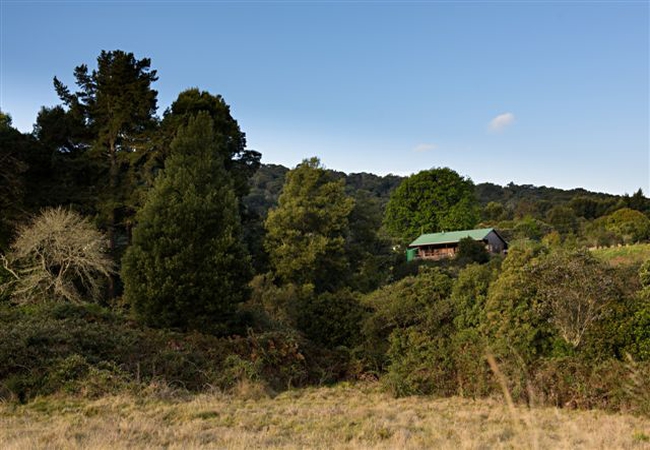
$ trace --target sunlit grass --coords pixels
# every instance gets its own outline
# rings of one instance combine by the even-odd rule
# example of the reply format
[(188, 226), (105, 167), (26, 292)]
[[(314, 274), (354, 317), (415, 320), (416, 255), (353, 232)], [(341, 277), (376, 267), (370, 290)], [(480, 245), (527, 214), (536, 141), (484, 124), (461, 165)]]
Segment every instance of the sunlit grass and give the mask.
[(23, 406), (7, 403), (0, 406), (0, 449), (65, 448), (346, 448), (352, 449), (371, 448), (401, 449), (432, 448), (587, 448), (591, 449), (646, 448), (650, 446), (650, 419), (598, 411), (579, 411), (542, 408), (509, 407), (499, 399), (474, 400), (461, 398), (439, 399), (416, 397), (396, 399), (382, 392), (374, 385), (343, 386), (287, 391), (273, 398), (264, 395), (254, 386), (243, 386), (237, 395), (207, 394), (194, 396), (150, 395), (140, 398), (132, 396), (115, 396), (92, 400), (57, 398), (42, 399)]
[(650, 259), (650, 244), (646, 243), (647, 244), (638, 244), (625, 246), (596, 249), (592, 251), (594, 255), (604, 261), (606, 261), (613, 265), (639, 265), (645, 261)]

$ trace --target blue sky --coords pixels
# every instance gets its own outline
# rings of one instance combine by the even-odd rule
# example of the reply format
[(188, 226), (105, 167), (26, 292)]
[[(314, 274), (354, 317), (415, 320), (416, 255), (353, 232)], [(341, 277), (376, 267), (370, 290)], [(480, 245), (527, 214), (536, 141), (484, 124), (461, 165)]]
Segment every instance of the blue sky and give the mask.
[(12, 115), (15, 127), (30, 132), (40, 107), (59, 104), (52, 85), (53, 75), (73, 86), (72, 69), (83, 62), (94, 68), (99, 51), (121, 49), (152, 60), (152, 67), (158, 71), (159, 115), (185, 88), (196, 87), (224, 97), (248, 139), (248, 146), (263, 153), (263, 162), (294, 166), (306, 157), (319, 156), (327, 167), (348, 172), (407, 175), (427, 168), (447, 166), (477, 182), (531, 184), (629, 194), (640, 188), (650, 194), (650, 71), (649, 2), (635, 2), (344, 2), (287, 1), (283, 2), (217, 2), (14, 1), (0, 0), (0, 108)]

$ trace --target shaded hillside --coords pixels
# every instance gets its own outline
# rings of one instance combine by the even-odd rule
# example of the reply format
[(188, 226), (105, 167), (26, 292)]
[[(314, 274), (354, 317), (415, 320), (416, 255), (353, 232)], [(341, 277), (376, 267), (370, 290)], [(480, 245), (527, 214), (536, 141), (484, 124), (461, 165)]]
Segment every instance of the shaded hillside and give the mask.
[[(276, 205), (287, 173), (289, 169), (281, 165), (273, 164), (263, 164), (252, 178), (250, 184), (251, 188), (248, 196), (243, 199), (250, 212), (263, 217), (270, 208)], [(331, 171), (335, 177), (345, 179), (346, 193), (353, 196), (359, 191), (367, 191), (371, 197), (378, 198), (382, 209), (386, 204), (392, 191), (405, 178), (391, 174), (384, 176), (380, 176), (365, 172), (348, 174), (336, 171)]]
[[(480, 205), (484, 208), (490, 203), (498, 204), (502, 206), (506, 215), (519, 217), (528, 216), (544, 218), (554, 206), (568, 206), (574, 211), (576, 216), (593, 219), (623, 207), (629, 207), (650, 214), (650, 202), (639, 189), (633, 196), (623, 196), (593, 192), (580, 188), (568, 190), (544, 186), (538, 187), (531, 185), (517, 185), (513, 183), (503, 186), (488, 182), (476, 184), (476, 195)], [(281, 165), (273, 164), (263, 164), (251, 180), (251, 191), (244, 201), (250, 211), (264, 218), (268, 209), (276, 205), (283, 185), (285, 176), (289, 169)], [(406, 177), (391, 175), (381, 176), (365, 172), (346, 174), (342, 172), (334, 171), (336, 177), (345, 179), (347, 193), (354, 196), (357, 191), (366, 191), (379, 200), (380, 206), (385, 207), (391, 193)]]

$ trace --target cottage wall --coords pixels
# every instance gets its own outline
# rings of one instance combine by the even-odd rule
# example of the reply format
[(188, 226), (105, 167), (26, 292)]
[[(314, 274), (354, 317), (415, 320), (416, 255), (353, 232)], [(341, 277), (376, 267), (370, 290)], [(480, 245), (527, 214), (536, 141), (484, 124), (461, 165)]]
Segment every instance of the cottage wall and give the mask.
[(506, 244), (498, 234), (492, 231), (486, 236), (485, 240), (487, 241), (488, 251), (492, 253), (502, 253), (506, 248)]
[(448, 244), (443, 246), (425, 246), (419, 247), (417, 257), (423, 259), (430, 259), (437, 260), (441, 259), (454, 257), (457, 251), (457, 244)]

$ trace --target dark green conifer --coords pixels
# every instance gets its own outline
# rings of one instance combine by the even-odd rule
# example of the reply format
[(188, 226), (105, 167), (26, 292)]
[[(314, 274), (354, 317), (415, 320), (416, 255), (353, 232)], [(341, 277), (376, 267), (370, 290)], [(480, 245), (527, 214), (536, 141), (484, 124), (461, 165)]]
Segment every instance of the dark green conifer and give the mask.
[(240, 241), (241, 228), (237, 202), (232, 180), (224, 168), (220, 147), (225, 144), (214, 131), (212, 119), (205, 113), (200, 113), (194, 118), (190, 119), (187, 126), (181, 128), (171, 147), (171, 152), (164, 171), (156, 180), (143, 207), (137, 214), (137, 225), (133, 234), (133, 242), (123, 260), (122, 274), (125, 285), (125, 296), (139, 319), (152, 326), (202, 330), (220, 333), (227, 331), (227, 324), (238, 303), (246, 300), (248, 283), (251, 273), (249, 260)]

